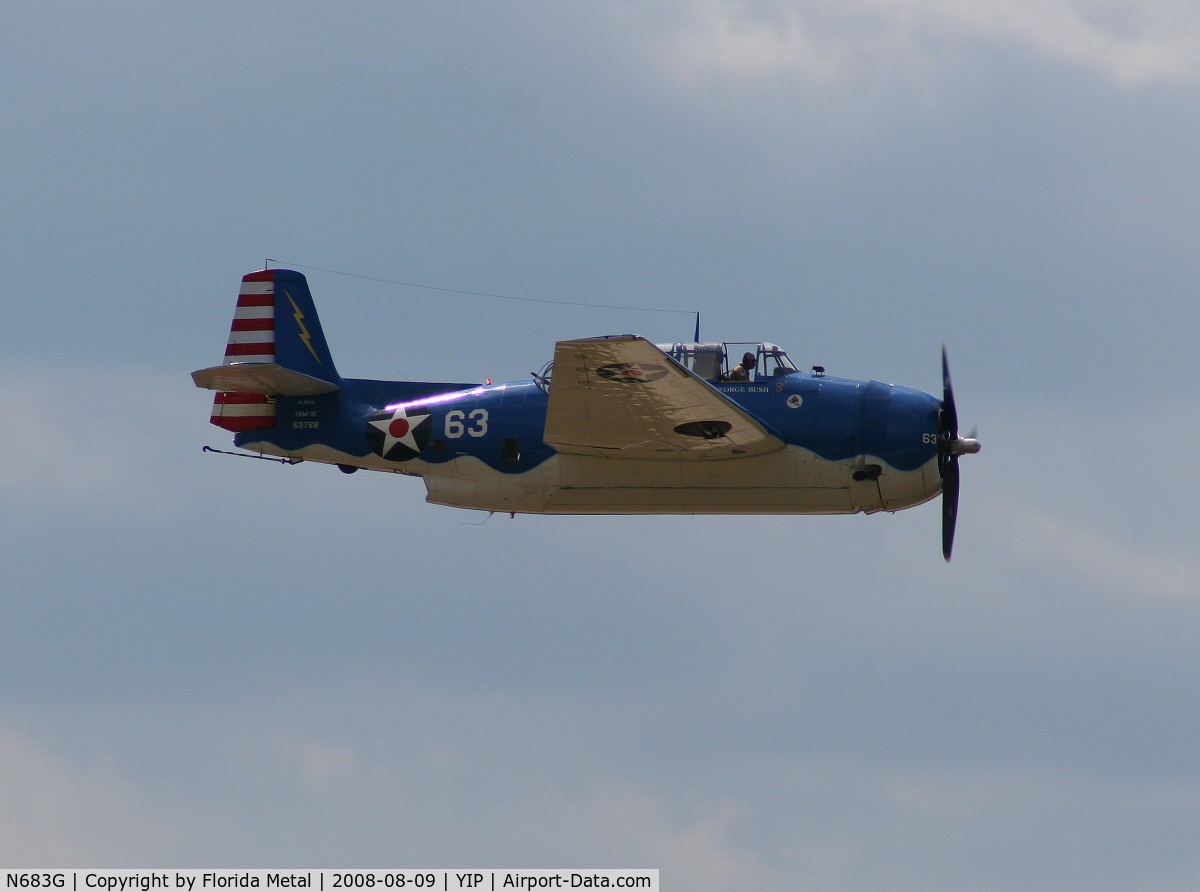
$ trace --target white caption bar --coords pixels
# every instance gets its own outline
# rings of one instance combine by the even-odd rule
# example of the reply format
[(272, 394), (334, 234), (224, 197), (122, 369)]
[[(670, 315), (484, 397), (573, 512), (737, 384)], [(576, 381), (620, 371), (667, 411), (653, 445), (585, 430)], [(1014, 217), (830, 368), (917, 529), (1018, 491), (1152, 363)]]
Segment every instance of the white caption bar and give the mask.
[(12, 890), (44, 890), (48, 892), (149, 892), (166, 889), (175, 892), (234, 892), (245, 889), (301, 889), (319, 892), (385, 892), (423, 890), (474, 890), (478, 892), (503, 892), (507, 890), (615, 889), (659, 891), (659, 870), (577, 869), (538, 869), (316, 870), (24, 870), (2, 869), (3, 881), (0, 892)]

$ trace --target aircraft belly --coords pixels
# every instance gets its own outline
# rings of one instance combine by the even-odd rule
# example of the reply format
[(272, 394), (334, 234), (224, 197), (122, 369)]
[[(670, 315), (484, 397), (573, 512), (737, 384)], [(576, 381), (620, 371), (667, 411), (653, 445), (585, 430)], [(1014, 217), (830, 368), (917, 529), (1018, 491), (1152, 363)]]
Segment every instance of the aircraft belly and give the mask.
[(268, 441), (264, 440), (253, 442), (246, 441), (240, 444), (240, 448), (265, 455), (276, 456), (298, 460), (346, 466), (369, 470), (384, 471), (412, 476), (420, 476), (421, 472), (417, 467), (425, 463), (414, 462), (400, 463), (390, 462), (372, 454), (364, 456), (354, 455), (325, 444), (315, 443), (295, 449), (286, 449)]
[(522, 474), (506, 474), (496, 471), (483, 462), (471, 456), (461, 456), (449, 462), (434, 464), (422, 463), (421, 471), (427, 490), (426, 501), (435, 504), (500, 512), (545, 513), (547, 493), (556, 486), (556, 469), (549, 467), (556, 462), (553, 458)]
[(561, 453), (520, 474), (501, 473), (473, 456), (460, 456), (449, 462), (429, 463), (418, 459), (402, 463), (387, 462), (375, 456), (354, 456), (318, 443), (296, 450), (285, 450), (267, 442), (247, 443), (243, 447), (260, 453), (423, 477), (429, 503), (497, 512), (556, 514), (831, 514), (898, 510), (929, 500), (941, 491), (935, 459), (913, 471), (899, 471), (885, 464), (878, 480), (854, 480), (854, 471), (863, 467), (863, 459), (830, 461), (795, 445), (775, 453), (721, 461), (699, 462), (599, 458)]
[(586, 456), (559, 455), (560, 488), (549, 495), (546, 513), (573, 513), (800, 514), (851, 513), (857, 510), (850, 497), (847, 468), (843, 463), (829, 462), (802, 448), (788, 447), (776, 453), (708, 463), (594, 459)]
[(790, 489), (800, 485), (800, 466), (805, 465), (807, 486), (844, 487), (844, 474), (830, 473), (829, 469), (813, 469), (810, 465), (832, 465), (803, 450), (791, 447), (773, 453), (727, 460), (700, 462), (600, 458), (565, 454), (558, 456), (559, 482), (563, 489), (594, 488), (777, 488)]
[(725, 487), (695, 488), (644, 488), (566, 489), (551, 494), (543, 513), (552, 514), (828, 514), (853, 513), (857, 510), (852, 506), (846, 489)]
[(855, 480), (852, 472), (849, 481), (849, 497), (856, 510), (862, 511), (866, 513), (873, 513), (883, 510), (884, 506), (879, 479)]
[(916, 471), (888, 473), (886, 482), (881, 476), (881, 486), (885, 510), (892, 511), (914, 506), (930, 500), (941, 493), (941, 480), (935, 457)]
[(605, 458), (559, 454), (524, 474), (501, 474), (473, 457), (465, 456), (437, 465), (423, 465), (421, 469), (428, 490), (427, 502), (485, 510), (553, 514), (820, 514), (851, 513), (864, 509), (851, 498), (849, 463), (824, 461), (806, 450), (793, 447), (767, 455), (707, 463)]

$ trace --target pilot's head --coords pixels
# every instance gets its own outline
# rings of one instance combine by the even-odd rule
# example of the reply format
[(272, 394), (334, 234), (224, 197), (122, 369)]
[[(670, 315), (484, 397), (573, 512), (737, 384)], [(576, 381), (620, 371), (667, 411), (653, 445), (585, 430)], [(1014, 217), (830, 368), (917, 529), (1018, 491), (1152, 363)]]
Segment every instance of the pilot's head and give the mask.
[(756, 359), (753, 353), (748, 352), (744, 354), (741, 365), (746, 369), (754, 368), (756, 364)]

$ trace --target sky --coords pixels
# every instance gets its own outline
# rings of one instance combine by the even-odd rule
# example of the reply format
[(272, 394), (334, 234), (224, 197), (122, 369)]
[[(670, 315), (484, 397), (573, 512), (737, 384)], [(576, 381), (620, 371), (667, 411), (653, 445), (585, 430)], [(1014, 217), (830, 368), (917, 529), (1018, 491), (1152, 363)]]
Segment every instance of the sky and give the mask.
[[(384, 2), (11, 2), (0, 7), (0, 197), (7, 221), (0, 245), (0, 580), (0, 863), (69, 867), (659, 867), (664, 890), (1185, 890), (1200, 886), (1200, 564), (1194, 478), (1200, 213), (1200, 4), (1178, 0), (888, 0)], [(465, 381), (527, 379), (562, 339), (633, 332), (660, 342), (688, 340), (698, 311), (704, 339), (775, 341), (801, 366), (939, 392), (939, 347), (947, 345), (963, 429), (977, 428), (983, 452), (965, 457), (956, 556), (940, 559), (938, 503), (872, 517), (493, 517), (425, 504), (419, 480), (244, 461), (200, 451), (230, 446), (188, 373), (220, 361), (240, 278), (269, 258), (307, 273), (339, 370), (355, 377)], [(668, 312), (506, 301), (379, 281)]]

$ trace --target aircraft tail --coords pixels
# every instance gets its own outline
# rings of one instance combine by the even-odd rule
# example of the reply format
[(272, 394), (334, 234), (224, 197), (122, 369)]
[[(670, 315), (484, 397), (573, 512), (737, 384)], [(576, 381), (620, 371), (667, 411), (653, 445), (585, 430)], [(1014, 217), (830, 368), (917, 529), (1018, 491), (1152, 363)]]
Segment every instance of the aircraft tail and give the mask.
[(218, 390), (210, 422), (233, 432), (275, 426), (275, 397), (317, 395), (340, 390), (341, 383), (324, 336), (304, 274), (279, 268), (244, 275), (223, 364), (192, 373), (198, 387)]

